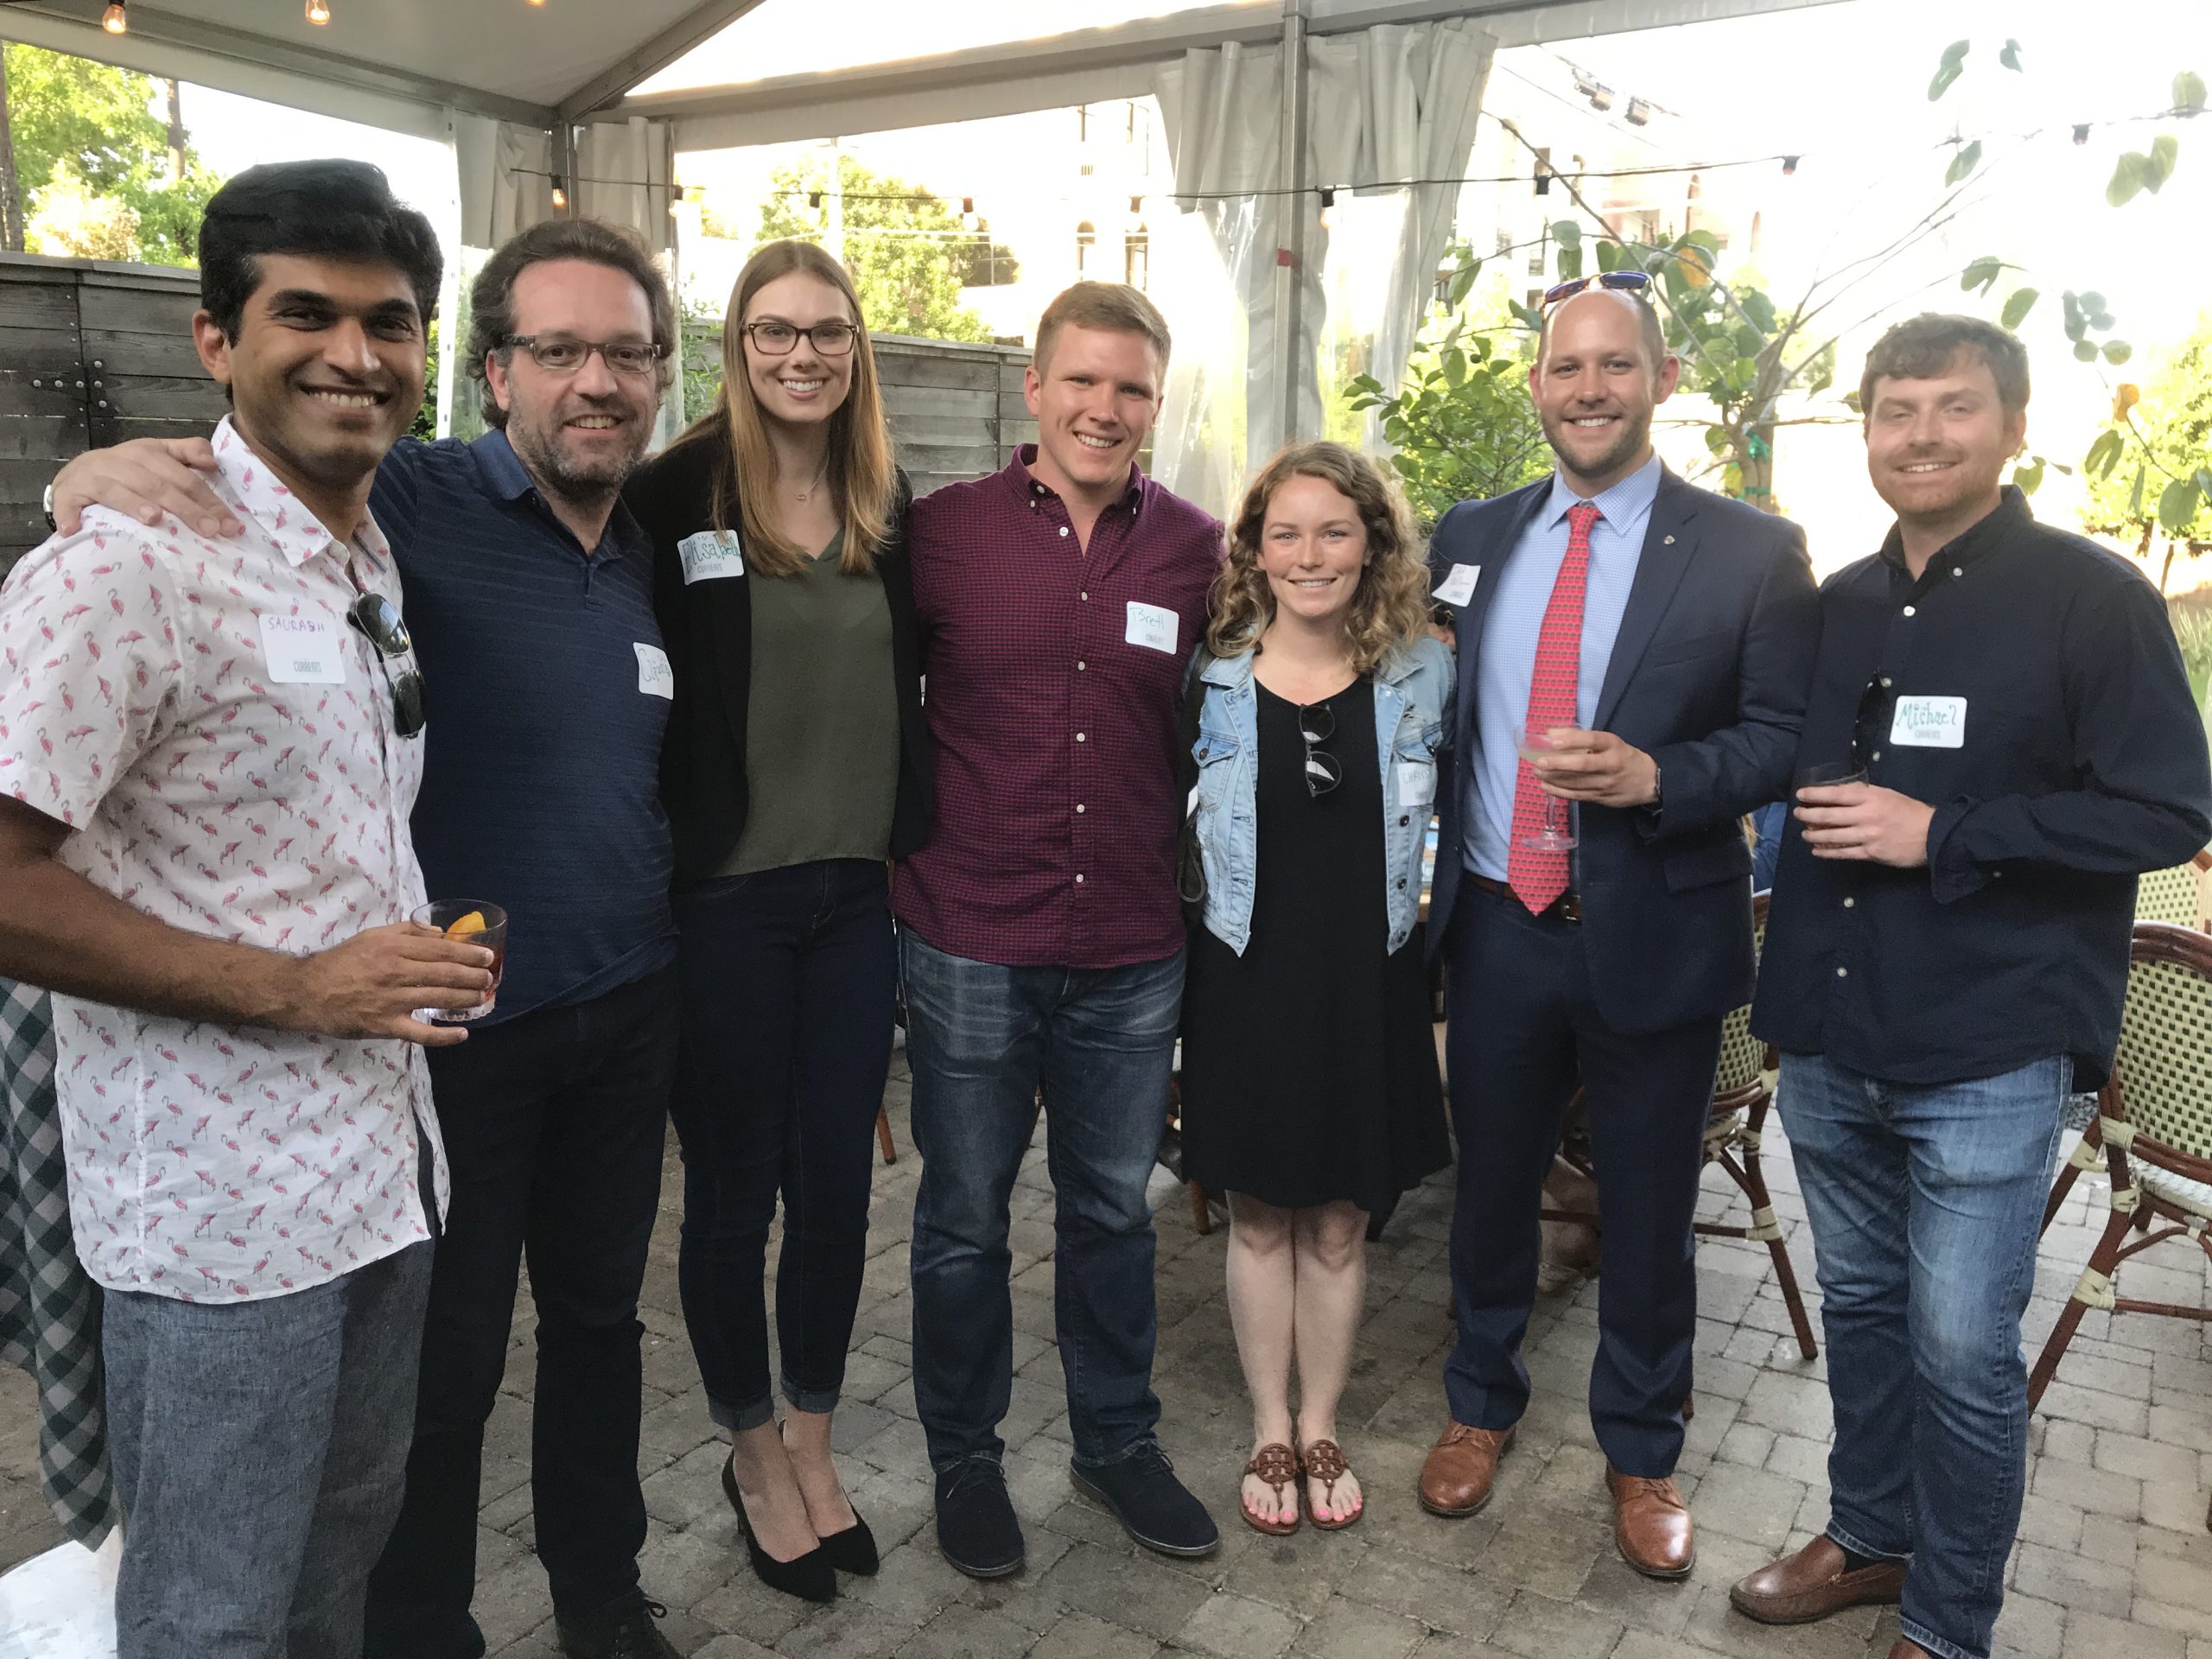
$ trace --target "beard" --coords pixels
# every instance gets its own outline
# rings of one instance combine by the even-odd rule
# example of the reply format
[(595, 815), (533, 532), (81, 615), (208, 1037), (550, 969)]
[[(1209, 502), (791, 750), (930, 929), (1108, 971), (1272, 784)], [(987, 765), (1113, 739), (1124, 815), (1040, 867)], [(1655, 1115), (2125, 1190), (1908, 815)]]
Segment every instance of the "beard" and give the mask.
[(540, 487), (571, 501), (596, 503), (615, 495), (641, 461), (652, 430), (645, 422), (632, 419), (628, 432), (632, 440), (619, 453), (582, 461), (568, 454), (559, 440), (563, 424), (557, 419), (543, 425), (510, 421), (507, 437), (519, 457)]
[(1562, 441), (1562, 435), (1570, 431), (1573, 414), (1555, 420), (1546, 416), (1541, 423), (1548, 441), (1561, 467), (1570, 474), (1585, 478), (1601, 478), (1618, 469), (1638, 454), (1649, 439), (1649, 417), (1639, 421), (1624, 415), (1611, 443), (1595, 456), (1580, 460)]

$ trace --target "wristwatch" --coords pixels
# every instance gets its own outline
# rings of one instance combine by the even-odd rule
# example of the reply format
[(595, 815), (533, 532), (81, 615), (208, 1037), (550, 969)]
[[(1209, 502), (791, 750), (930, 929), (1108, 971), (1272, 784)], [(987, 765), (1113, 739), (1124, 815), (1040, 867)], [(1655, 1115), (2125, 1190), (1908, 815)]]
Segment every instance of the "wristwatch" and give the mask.
[(49, 481), (44, 487), (42, 497), (42, 510), (48, 529), (51, 532), (59, 530), (54, 510), (54, 503), (53, 483)]

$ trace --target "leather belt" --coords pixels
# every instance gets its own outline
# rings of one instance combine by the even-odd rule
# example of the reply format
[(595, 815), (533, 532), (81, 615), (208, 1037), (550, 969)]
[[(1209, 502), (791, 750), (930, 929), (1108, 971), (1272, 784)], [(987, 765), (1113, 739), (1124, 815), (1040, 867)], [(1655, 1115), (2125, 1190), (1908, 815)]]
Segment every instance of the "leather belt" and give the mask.
[[(1579, 894), (1570, 888), (1539, 915), (1556, 918), (1572, 923), (1580, 923), (1583, 918)], [(1464, 871), (1465, 879), (1486, 893), (1520, 901), (1509, 885), (1471, 871)]]

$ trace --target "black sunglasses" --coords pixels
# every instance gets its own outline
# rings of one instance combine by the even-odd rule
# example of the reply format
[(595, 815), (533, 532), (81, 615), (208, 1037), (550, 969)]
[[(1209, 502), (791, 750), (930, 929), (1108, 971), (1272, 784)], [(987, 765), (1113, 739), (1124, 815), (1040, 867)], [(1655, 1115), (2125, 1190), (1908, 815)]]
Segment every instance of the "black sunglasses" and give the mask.
[(417, 735), (425, 726), (426, 714), (423, 677), (418, 668), (410, 667), (394, 677), (389, 664), (391, 659), (407, 657), (413, 651), (411, 637), (397, 607), (381, 595), (373, 593), (362, 594), (347, 611), (347, 621), (365, 637), (379, 654), (391, 690), (395, 735), (404, 739)]
[(1652, 280), (1649, 272), (1630, 270), (1605, 272), (1561, 282), (1547, 289), (1542, 299), (1542, 308), (1548, 308), (1551, 305), (1594, 285), (1608, 290), (1642, 293), (1649, 289)]
[(1317, 798), (1338, 786), (1342, 777), (1340, 766), (1334, 756), (1316, 747), (1333, 735), (1335, 728), (1332, 709), (1326, 702), (1297, 708), (1299, 728), (1305, 745), (1304, 777), (1310, 798)]
[[(1850, 762), (1854, 770), (1867, 771), (1870, 758), (1866, 735), (1872, 721), (1878, 731), (1878, 719), (1890, 683), (1889, 678), (1878, 671), (1868, 681), (1861, 694), (1854, 716), (1850, 743)], [(1875, 750), (1871, 758), (1878, 759), (1879, 752)]]

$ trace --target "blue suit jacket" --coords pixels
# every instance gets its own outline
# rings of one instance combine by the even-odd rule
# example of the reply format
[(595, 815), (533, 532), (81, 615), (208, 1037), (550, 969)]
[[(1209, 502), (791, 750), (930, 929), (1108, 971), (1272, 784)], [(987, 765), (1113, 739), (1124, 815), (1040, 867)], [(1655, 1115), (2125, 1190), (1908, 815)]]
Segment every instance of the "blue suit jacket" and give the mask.
[[(1786, 795), (1819, 632), (1818, 598), (1802, 532), (1790, 522), (1686, 484), (1669, 472), (1663, 474), (1593, 721), (1652, 755), (1661, 768), (1663, 805), (1659, 812), (1583, 805), (1573, 868), (1596, 1009), (1611, 1029), (1630, 1036), (1721, 1015), (1751, 999), (1755, 967), (1750, 902), (1751, 860), (1740, 816)], [(1456, 505), (1437, 524), (1431, 541), (1432, 587), (1459, 563), (1482, 567), (1474, 594), (1458, 613), (1459, 677), (1453, 754), (1471, 755), (1484, 619), (1500, 573), (1551, 489), (1549, 477), (1501, 498)], [(1463, 781), (1458, 766), (1440, 785), (1440, 834), (1428, 935), (1432, 951), (1443, 938), (1463, 882)]]

